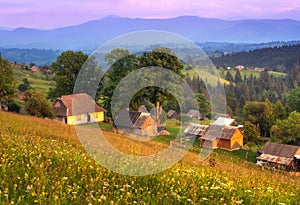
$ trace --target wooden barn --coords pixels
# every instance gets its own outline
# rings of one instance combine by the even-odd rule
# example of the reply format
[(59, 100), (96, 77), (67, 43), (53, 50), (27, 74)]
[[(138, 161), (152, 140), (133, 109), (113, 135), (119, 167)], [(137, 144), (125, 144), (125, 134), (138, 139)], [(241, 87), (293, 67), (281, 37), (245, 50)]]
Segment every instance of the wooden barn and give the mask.
[(167, 115), (169, 119), (178, 119), (179, 117), (178, 113), (174, 110), (169, 110), (167, 114)]
[(243, 143), (244, 135), (238, 126), (226, 126), (211, 124), (208, 128), (204, 135), (201, 138), (201, 143), (202, 147), (219, 148), (229, 150), (235, 150), (239, 149), (243, 147)]
[(192, 123), (191, 123), (186, 127), (185, 131), (184, 129), (185, 138), (191, 138), (196, 137), (194, 138), (198, 139), (203, 136), (206, 132), (209, 126), (208, 125), (204, 125)]
[(95, 102), (88, 94), (84, 93), (79, 94), (65, 95), (57, 99), (56, 100), (53, 104), (53, 110), (55, 115), (55, 119), (61, 122), (63, 122), (70, 125), (75, 125), (88, 123), (99, 122), (103, 122), (106, 110), (103, 108), (97, 105)]
[(150, 113), (141, 112), (135, 111), (129, 111), (125, 109), (122, 109), (114, 121), (114, 126), (117, 130), (125, 133), (126, 134), (131, 134), (141, 136), (157, 136), (158, 134), (158, 130), (156, 121), (153, 118)]
[(259, 150), (259, 155), (257, 158), (257, 164), (261, 165), (264, 164), (268, 164), (275, 167), (282, 169), (292, 170), (296, 170), (300, 171), (300, 146), (289, 145), (285, 144), (280, 144), (271, 142), (267, 142), (261, 150)]

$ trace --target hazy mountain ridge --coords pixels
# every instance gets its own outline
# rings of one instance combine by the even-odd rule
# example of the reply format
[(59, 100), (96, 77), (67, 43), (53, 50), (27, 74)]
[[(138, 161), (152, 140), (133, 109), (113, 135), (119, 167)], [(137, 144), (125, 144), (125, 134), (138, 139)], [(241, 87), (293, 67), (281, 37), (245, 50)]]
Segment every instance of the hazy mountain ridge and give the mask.
[[(213, 58), (222, 56), (225, 54), (230, 54), (235, 55), (240, 53), (237, 52), (246, 52), (251, 51), (258, 52), (255, 50), (260, 50), (266, 48), (275, 48), (274, 51), (278, 50), (281, 46), (287, 46), (300, 45), (300, 41), (287, 41), (289, 42), (281, 41), (274, 41), (276, 42), (258, 43), (254, 44), (246, 43), (239, 43), (217, 42), (212, 42), (196, 43), (199, 47), (203, 49), (203, 51)], [(0, 48), (0, 55), (7, 59), (11, 62), (24, 63), (35, 63), (38, 65), (49, 65), (56, 60), (57, 56), (60, 55), (63, 50), (41, 49), (14, 48)], [(95, 51), (92, 49), (87, 49), (82, 51), (88, 55)], [(286, 55), (282, 54), (281, 57)]]
[(0, 30), (0, 47), (5, 48), (36, 48), (59, 49), (94, 49), (110, 39), (126, 33), (142, 30), (161, 30), (175, 33), (183, 36), (195, 42), (232, 42), (257, 43), (275, 41), (286, 41), (299, 40), (300, 26), (300, 21), (286, 19), (280, 20), (271, 20), (266, 19), (258, 20), (249, 20), (227, 21), (219, 19), (202, 18), (193, 16), (184, 16), (166, 19), (146, 19), (109, 16), (101, 19), (87, 22), (82, 24), (55, 29), (47, 30), (42, 30), (23, 28), (19, 28), (12, 30)]

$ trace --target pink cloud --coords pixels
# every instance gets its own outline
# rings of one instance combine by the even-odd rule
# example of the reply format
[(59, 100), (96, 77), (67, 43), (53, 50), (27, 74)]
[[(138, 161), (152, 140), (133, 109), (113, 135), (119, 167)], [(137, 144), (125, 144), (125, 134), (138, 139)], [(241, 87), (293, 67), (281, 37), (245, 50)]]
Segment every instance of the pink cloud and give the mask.
[[(234, 0), (209, 0), (211, 1), (195, 0), (186, 1), (178, 0), (163, 0), (159, 1), (147, 0), (88, 0), (84, 1), (80, 0), (66, 0), (62, 1), (58, 0), (45, 1), (29, 0), (0, 0), (0, 27), (15, 27), (24, 26), (28, 27), (49, 28), (78, 24), (90, 20), (98, 19), (104, 16), (111, 15), (116, 15), (137, 18), (165, 18), (183, 15), (194, 15), (202, 17), (208, 17), (228, 19), (253, 18), (288, 18), (292, 11), (299, 7), (300, 4), (292, 0), (281, 1), (277, 0), (267, 0), (263, 1), (259, 0), (246, 1)], [(297, 16), (292, 14), (291, 18)]]

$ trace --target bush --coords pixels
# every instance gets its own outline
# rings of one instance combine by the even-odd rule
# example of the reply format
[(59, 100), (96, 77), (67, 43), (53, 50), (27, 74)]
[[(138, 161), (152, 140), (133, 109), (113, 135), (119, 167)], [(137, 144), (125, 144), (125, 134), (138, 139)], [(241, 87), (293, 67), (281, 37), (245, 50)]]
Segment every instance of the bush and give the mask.
[(8, 106), (8, 110), (11, 112), (20, 113), (21, 105), (20, 105), (14, 101), (10, 102), (7, 106)]
[(45, 97), (41, 92), (33, 90), (30, 90), (26, 92), (26, 99), (27, 101), (25, 107), (26, 112), (31, 115), (38, 117), (44, 117), (53, 118), (54, 116), (52, 108), (48, 101), (47, 101)]

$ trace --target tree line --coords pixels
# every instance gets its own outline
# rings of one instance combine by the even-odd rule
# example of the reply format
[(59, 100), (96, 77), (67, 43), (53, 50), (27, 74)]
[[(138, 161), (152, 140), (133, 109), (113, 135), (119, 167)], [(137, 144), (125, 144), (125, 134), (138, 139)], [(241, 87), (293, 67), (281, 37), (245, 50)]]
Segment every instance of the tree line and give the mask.
[(242, 65), (253, 68), (258, 67), (264, 67), (269, 70), (281, 72), (287, 72), (291, 68), (293, 64), (299, 62), (300, 44), (294, 45), (286, 45), (279, 47), (276, 46), (267, 48), (251, 50), (252, 51), (244, 51), (233, 53), (226, 54), (219, 57), (212, 58), (212, 60), (216, 66), (222, 67)]

